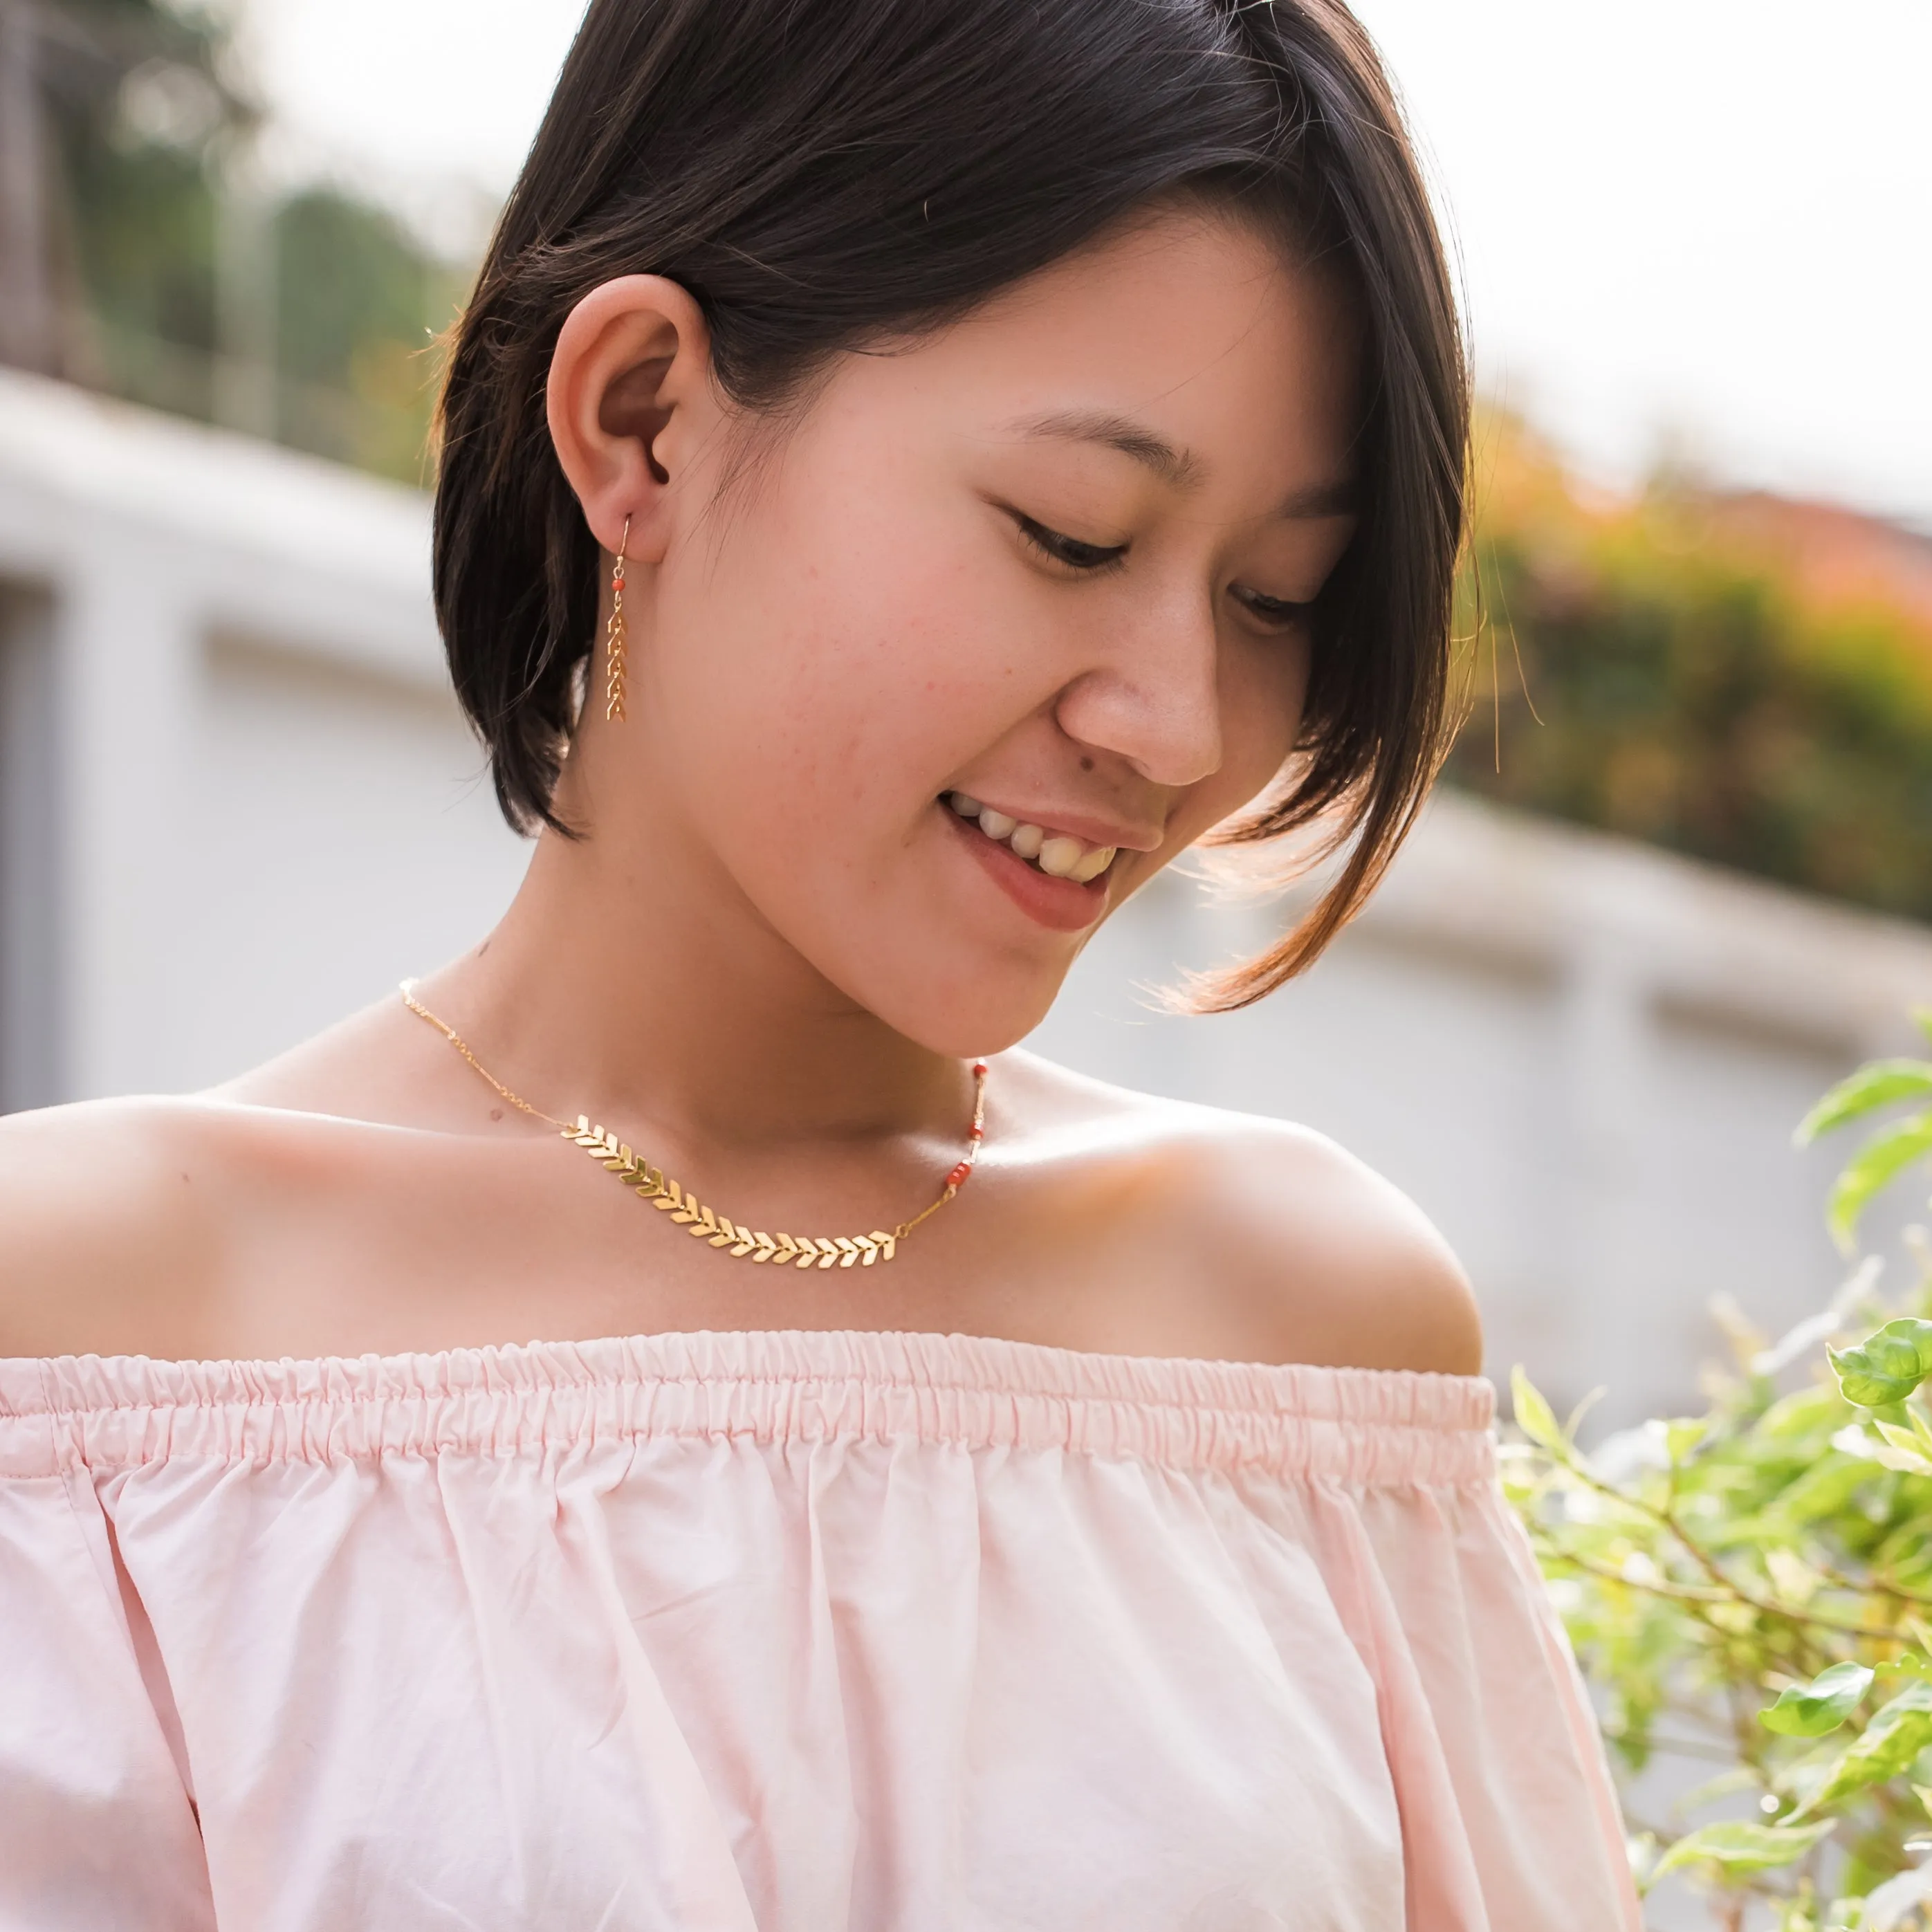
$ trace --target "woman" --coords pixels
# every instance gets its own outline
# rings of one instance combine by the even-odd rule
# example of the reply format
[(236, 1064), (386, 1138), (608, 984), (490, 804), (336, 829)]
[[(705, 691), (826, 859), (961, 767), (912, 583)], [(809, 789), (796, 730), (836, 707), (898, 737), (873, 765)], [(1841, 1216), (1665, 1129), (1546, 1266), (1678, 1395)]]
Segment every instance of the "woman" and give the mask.
[(37, 1928), (1595, 1928), (1635, 1924), (1612, 1797), (1574, 1669), (1496, 1485), (1475, 1315), (1456, 1262), (1405, 1199), (1318, 1136), (1106, 1089), (1017, 1052), (1100, 921), (1168, 861), (1237, 814), (1240, 839), (1326, 827), (1345, 860), (1311, 916), (1207, 1002), (1252, 999), (1305, 966), (1363, 900), (1411, 821), (1443, 745), (1447, 616), (1461, 510), (1467, 399), (1448, 280), (1397, 113), (1370, 46), (1336, 1), (595, 0), (456, 337), (444, 400), (434, 574), (451, 668), (512, 820), (538, 833), (526, 881), (496, 930), (460, 961), (213, 1094), (80, 1106), (5, 1123), (0, 1166), (0, 1918)]

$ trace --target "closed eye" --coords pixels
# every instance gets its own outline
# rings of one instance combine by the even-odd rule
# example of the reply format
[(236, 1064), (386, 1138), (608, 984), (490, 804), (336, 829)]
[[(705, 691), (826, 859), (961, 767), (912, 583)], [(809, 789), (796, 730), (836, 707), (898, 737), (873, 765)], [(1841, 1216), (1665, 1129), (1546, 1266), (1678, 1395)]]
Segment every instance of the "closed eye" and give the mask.
[(1118, 567), (1126, 554), (1129, 545), (1102, 546), (1088, 543), (1058, 532), (1016, 510), (1008, 511), (1023, 536), (1032, 547), (1055, 562), (1083, 573), (1094, 573)]
[(1232, 594), (1256, 617), (1269, 628), (1284, 629), (1308, 616), (1315, 607), (1312, 600), (1296, 601), (1275, 598), (1239, 585), (1233, 586)]

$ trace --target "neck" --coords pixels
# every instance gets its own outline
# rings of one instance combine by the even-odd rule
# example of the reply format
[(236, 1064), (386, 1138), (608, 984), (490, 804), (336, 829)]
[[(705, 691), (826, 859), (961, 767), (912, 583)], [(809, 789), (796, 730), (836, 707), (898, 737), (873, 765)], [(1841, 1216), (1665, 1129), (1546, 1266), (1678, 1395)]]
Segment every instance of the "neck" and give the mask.
[(656, 1125), (688, 1145), (754, 1154), (802, 1140), (862, 1144), (914, 1133), (956, 1137), (970, 1102), (970, 1074), (962, 1062), (922, 1047), (887, 1026), (826, 980), (765, 920), (703, 846), (645, 797), (600, 822), (582, 809), (581, 741), (558, 802), (567, 821), (586, 826), (580, 840), (542, 834), (522, 887), (503, 920), (482, 946), (426, 984), (423, 997), (465, 1035), (490, 1071), (551, 1114)]

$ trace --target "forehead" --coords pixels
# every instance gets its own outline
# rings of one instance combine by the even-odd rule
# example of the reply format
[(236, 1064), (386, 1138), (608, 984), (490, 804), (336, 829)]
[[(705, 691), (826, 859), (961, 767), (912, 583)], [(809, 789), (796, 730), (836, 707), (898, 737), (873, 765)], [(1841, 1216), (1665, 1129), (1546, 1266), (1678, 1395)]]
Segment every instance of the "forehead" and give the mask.
[(1355, 310), (1340, 274), (1300, 262), (1247, 222), (1210, 212), (1180, 208), (1148, 217), (999, 294), (946, 329), (892, 352), (853, 357), (833, 380), (845, 406), (962, 434), (992, 447), (1090, 442), (1137, 459), (1171, 487), (1204, 492), (1262, 488), (1291, 493), (1342, 478), (1356, 428), (1360, 353)]

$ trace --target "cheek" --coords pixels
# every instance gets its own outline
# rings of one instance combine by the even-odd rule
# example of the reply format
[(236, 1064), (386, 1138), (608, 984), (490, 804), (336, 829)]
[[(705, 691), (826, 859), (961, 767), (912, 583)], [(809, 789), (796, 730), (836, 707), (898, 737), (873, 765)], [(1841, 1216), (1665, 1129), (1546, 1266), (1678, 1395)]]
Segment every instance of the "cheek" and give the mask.
[(1299, 733), (1312, 662), (1312, 647), (1306, 635), (1287, 635), (1264, 641), (1246, 639), (1223, 649), (1220, 680), (1224, 755), (1221, 769), (1209, 782), (1215, 791), (1211, 808), (1217, 818), (1235, 809), (1269, 785), (1291, 754)]
[[(703, 558), (681, 556), (661, 567), (646, 670), (650, 738), (638, 741), (638, 764), (656, 804), (775, 933), (842, 993), (908, 1035), (946, 1053), (978, 1052), (1012, 1043), (1037, 1022), (1076, 947), (1042, 933), (1034, 945), (990, 938), (963, 908), (957, 835), (934, 802), (974, 759), (1048, 704), (1064, 678), (1066, 646), (998, 561), (986, 532), (952, 504), (942, 518), (882, 467), (877, 476), (802, 480), (743, 512)], [(986, 890), (974, 868), (963, 891)]]
[(964, 547), (956, 506), (946, 518), (923, 505), (914, 482), (882, 461), (854, 476), (850, 466), (791, 465), (724, 521), (706, 556), (682, 555), (661, 582), (658, 628), (670, 770), (714, 837), (744, 826), (766, 850), (805, 848), (806, 863), (854, 857), (898, 844), (947, 778), (1031, 702), (1018, 664), (1002, 656), (1016, 632), (996, 609), (998, 584)]

